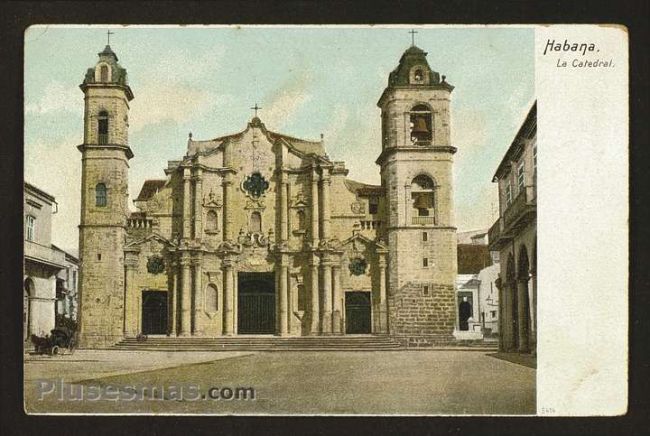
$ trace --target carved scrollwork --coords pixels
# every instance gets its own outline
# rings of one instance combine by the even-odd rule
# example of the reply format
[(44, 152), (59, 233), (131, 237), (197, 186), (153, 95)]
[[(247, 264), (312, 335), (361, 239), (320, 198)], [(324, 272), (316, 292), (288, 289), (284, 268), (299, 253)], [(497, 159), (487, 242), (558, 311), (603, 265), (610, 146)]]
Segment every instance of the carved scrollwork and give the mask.
[(365, 212), (365, 205), (363, 202), (359, 201), (354, 201), (356, 202), (351, 203), (350, 207), (352, 212), (355, 214), (364, 214)]

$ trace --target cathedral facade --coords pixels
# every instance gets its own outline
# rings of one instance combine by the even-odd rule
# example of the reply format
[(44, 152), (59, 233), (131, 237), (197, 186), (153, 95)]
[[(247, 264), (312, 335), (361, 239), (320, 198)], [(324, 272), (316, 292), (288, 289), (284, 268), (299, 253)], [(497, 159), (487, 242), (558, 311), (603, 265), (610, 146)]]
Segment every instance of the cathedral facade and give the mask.
[(206, 140), (188, 139), (185, 156), (169, 161), (163, 178), (146, 180), (134, 203), (138, 212), (128, 210), (128, 166), (134, 155), (128, 142), (129, 103), (134, 97), (116, 54), (107, 45), (80, 86), (85, 96), (84, 143), (78, 146), (82, 156), (80, 247), (80, 338), (83, 347), (108, 347), (128, 337), (150, 335), (218, 337), (237, 335), (266, 335), (293, 336), (367, 334), (390, 335), (406, 345), (425, 346), (450, 340), (455, 327), (456, 229), (454, 224), (452, 173), (454, 149), (450, 141), (450, 97), (453, 87), (427, 64), (426, 53), (414, 45), (404, 52), (377, 104), (381, 110), (382, 144), (376, 144), (382, 185), (368, 185), (349, 178), (345, 163), (329, 158), (323, 141), (304, 140), (269, 130), (257, 115), (238, 133)]

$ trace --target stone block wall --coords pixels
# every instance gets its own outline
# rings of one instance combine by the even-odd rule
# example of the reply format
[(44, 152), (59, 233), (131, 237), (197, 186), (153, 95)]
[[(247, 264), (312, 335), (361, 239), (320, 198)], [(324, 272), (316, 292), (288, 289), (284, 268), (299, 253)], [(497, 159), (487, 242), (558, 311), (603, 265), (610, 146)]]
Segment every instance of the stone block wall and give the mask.
[(123, 251), (124, 229), (117, 227), (96, 227), (91, 230), (80, 232), (80, 262), (82, 266), (79, 279), (80, 285), (79, 297), (80, 301), (80, 346), (85, 347), (98, 348), (107, 347), (123, 339), (124, 319), (124, 255)]
[(455, 322), (454, 285), (448, 285), (431, 283), (426, 285), (429, 289), (425, 292), (423, 283), (418, 282), (409, 282), (401, 288), (397, 294), (389, 296), (389, 322), (391, 335), (404, 344), (410, 346), (428, 346), (445, 344), (453, 341), (453, 333)]

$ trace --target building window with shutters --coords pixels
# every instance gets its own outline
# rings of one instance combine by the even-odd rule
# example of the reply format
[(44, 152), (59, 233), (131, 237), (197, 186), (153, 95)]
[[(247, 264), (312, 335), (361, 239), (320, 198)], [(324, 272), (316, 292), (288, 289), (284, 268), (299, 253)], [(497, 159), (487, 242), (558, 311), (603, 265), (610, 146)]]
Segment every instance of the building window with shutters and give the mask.
[(35, 233), (36, 218), (35, 217), (31, 215), (27, 215), (26, 218), (25, 236), (27, 241), (34, 241)]
[(512, 188), (510, 183), (508, 182), (505, 187), (505, 198), (506, 208), (508, 205), (509, 207), (512, 202)]
[(523, 159), (522, 162), (519, 163), (517, 171), (517, 180), (518, 192), (522, 192), (524, 190), (525, 184), (524, 161), (523, 163)]

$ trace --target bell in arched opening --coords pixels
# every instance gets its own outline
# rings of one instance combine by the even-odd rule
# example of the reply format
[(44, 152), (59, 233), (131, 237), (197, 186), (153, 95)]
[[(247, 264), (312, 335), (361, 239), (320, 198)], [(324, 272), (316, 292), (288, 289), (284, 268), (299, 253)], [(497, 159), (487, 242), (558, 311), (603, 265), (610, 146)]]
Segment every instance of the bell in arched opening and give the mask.
[(411, 131), (411, 137), (413, 141), (418, 143), (427, 142), (431, 140), (431, 130), (428, 122), (427, 121), (427, 114), (423, 114), (412, 114), (411, 119), (412, 128)]
[(423, 193), (418, 193), (420, 194), (416, 195), (415, 200), (413, 205), (415, 209), (427, 209), (430, 207), (430, 203), (428, 197), (427, 199), (427, 194)]

